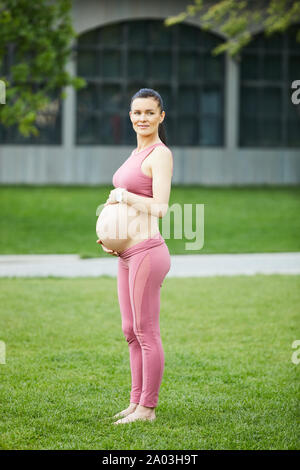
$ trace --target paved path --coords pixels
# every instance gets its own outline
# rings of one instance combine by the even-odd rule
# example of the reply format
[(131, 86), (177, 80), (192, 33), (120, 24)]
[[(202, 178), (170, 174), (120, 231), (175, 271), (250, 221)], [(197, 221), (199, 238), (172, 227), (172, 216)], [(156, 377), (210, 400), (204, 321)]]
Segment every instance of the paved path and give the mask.
[[(224, 275), (237, 275), (244, 274), (248, 275), (263, 274), (300, 274), (300, 252), (291, 252), (287, 253), (234, 254), (190, 255), (171, 255), (171, 269), (166, 277), (194, 277)], [(0, 277), (45, 277), (49, 276), (64, 277), (80, 277), (108, 275), (113, 276), (117, 275), (118, 258), (114, 256), (101, 258), (82, 259), (77, 255), (0, 255)]]

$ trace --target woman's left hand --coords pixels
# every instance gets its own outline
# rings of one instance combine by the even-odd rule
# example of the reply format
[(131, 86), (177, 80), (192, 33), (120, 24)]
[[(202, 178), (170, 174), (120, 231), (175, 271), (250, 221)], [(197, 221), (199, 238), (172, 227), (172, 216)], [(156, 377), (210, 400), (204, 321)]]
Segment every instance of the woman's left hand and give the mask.
[(114, 204), (119, 202), (116, 199), (116, 190), (121, 188), (116, 188), (112, 190), (111, 190), (108, 198), (105, 204), (103, 205), (105, 206), (109, 204)]
[(105, 204), (103, 205), (105, 206), (109, 204), (112, 204), (117, 203), (116, 198), (116, 188), (112, 190), (111, 190), (108, 198)]

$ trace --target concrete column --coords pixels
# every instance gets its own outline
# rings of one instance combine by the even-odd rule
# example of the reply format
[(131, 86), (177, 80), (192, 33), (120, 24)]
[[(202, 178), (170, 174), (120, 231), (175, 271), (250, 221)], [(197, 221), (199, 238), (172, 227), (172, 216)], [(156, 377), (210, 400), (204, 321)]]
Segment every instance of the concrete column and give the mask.
[[(74, 171), (76, 174), (76, 165), (75, 146), (76, 138), (75, 140), (76, 118), (76, 91), (71, 85), (65, 88), (66, 97), (63, 101), (62, 108), (62, 136), (63, 158), (63, 175), (62, 177), (64, 184), (73, 183), (74, 181)], [(76, 76), (76, 62), (72, 57), (67, 64), (66, 69), (72, 76)]]
[(225, 147), (228, 149), (236, 149), (238, 145), (239, 121), (239, 66), (235, 59), (231, 58), (227, 52), (225, 61), (226, 65), (226, 76), (225, 99)]
[[(73, 147), (75, 144), (75, 118), (76, 120), (75, 111), (75, 94), (76, 92), (74, 88), (68, 85), (65, 89), (67, 96), (63, 102), (62, 132), (63, 138), (62, 137), (64, 147), (67, 148)], [(75, 62), (72, 58), (67, 64), (66, 69), (72, 76), (76, 76), (76, 67)]]

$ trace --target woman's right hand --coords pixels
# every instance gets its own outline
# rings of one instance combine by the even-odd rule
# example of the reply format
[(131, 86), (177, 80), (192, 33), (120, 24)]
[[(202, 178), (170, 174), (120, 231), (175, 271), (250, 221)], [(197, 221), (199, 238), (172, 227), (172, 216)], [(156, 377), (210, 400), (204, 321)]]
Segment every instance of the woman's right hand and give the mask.
[(102, 240), (97, 240), (97, 242), (95, 243), (101, 244), (102, 247), (104, 251), (114, 256), (119, 256), (119, 253), (115, 251), (104, 246), (102, 242), (100, 241)]

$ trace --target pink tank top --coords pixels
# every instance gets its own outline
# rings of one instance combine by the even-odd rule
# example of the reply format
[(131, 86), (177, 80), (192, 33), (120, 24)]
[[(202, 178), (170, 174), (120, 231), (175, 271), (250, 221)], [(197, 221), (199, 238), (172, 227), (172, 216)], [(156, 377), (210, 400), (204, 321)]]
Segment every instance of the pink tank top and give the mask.
[(120, 187), (124, 188), (128, 191), (142, 196), (149, 197), (153, 197), (152, 188), (152, 177), (146, 175), (142, 172), (141, 167), (142, 163), (146, 157), (150, 154), (153, 148), (159, 145), (166, 145), (161, 142), (154, 144), (137, 153), (133, 150), (129, 157), (114, 174), (112, 180), (114, 187)]

